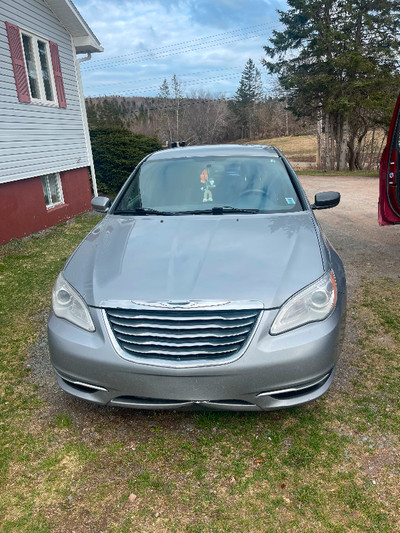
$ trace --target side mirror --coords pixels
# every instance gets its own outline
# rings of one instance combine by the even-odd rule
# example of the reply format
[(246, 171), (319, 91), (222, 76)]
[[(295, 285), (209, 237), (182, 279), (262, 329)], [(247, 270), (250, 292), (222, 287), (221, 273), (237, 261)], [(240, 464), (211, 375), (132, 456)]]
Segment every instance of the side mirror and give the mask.
[(341, 197), (339, 192), (328, 191), (326, 192), (320, 192), (315, 195), (314, 204), (310, 205), (312, 209), (326, 209), (334, 207), (338, 205)]
[(101, 213), (106, 213), (109, 209), (111, 205), (111, 202), (109, 198), (105, 197), (97, 196), (99, 197), (95, 197), (91, 200), (91, 204), (94, 210)]

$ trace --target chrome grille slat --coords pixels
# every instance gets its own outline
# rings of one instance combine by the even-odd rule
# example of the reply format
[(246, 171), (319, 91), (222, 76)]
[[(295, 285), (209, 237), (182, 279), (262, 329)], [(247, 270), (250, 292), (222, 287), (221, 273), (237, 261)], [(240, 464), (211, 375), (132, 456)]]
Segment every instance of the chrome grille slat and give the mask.
[(230, 349), (216, 349), (218, 348), (205, 349), (181, 350), (177, 353), (175, 350), (155, 349), (141, 348), (141, 351), (133, 350), (129, 345), (125, 345), (125, 343), (121, 343), (130, 353), (134, 353), (139, 356), (149, 355), (166, 356), (173, 356), (177, 358), (192, 356), (205, 355), (209, 356), (216, 355), (224, 355), (227, 353), (232, 353), (236, 351), (236, 348)]
[(154, 346), (177, 347), (193, 347), (200, 346), (198, 347), (209, 346), (216, 346), (239, 345), (246, 339), (243, 336), (238, 338), (218, 342), (217, 340), (212, 341), (203, 339), (201, 342), (192, 341), (194, 342), (169, 342), (164, 340), (160, 340), (157, 342), (146, 340), (138, 339), (140, 340), (135, 340), (134, 338), (121, 335), (120, 338), (126, 343), (134, 345), (143, 346)]
[[(202, 316), (197, 313), (194, 316), (193, 311), (184, 311), (188, 316), (182, 316), (182, 312), (176, 311), (169, 311), (168, 315), (159, 313), (151, 314), (151, 321), (160, 320), (175, 320), (180, 322), (189, 321), (194, 319), (199, 320), (231, 320), (253, 318), (258, 315), (258, 311), (245, 311), (243, 312), (231, 311), (231, 316), (225, 316), (221, 314)], [(130, 317), (130, 310), (124, 310), (107, 310), (109, 317), (123, 318)], [(140, 320), (144, 319), (145, 320), (150, 319), (148, 314), (138, 313), (135, 317), (135, 319)]]
[(172, 310), (148, 309), (144, 310), (115, 308), (105, 310), (111, 329), (118, 344), (127, 355), (143, 359), (154, 358), (173, 360), (217, 359), (232, 356), (239, 352), (245, 344), (254, 328), (260, 313), (259, 309), (227, 310), (206, 310), (202, 309), (178, 310)]
[(232, 322), (221, 323), (222, 321), (215, 322), (207, 324), (203, 322), (198, 323), (194, 321), (189, 325), (181, 325), (177, 326), (178, 321), (170, 322), (164, 321), (164, 323), (158, 322), (154, 323), (149, 321), (147, 322), (141, 322), (135, 323), (134, 321), (127, 319), (118, 319), (110, 318), (110, 323), (135, 328), (142, 327), (140, 328), (145, 328), (149, 327), (153, 329), (203, 329), (216, 328), (231, 329), (240, 326), (248, 326), (253, 324), (255, 320), (253, 319), (239, 322), (235, 324)]
[[(235, 332), (224, 330), (220, 331), (212, 330), (207, 332), (205, 329), (203, 333), (197, 332), (197, 330), (182, 330), (182, 332), (177, 329), (177, 333), (173, 333), (171, 329), (168, 332), (168, 337), (171, 338), (184, 339), (189, 338), (201, 338), (214, 337), (218, 338), (223, 337), (231, 337), (234, 335), (247, 335), (248, 331), (248, 327), (238, 327)], [(141, 330), (133, 328), (124, 328), (120, 326), (114, 326), (112, 330), (123, 335), (138, 337), (152, 337), (159, 338), (160, 336), (159, 331), (151, 331), (150, 329), (142, 328)]]

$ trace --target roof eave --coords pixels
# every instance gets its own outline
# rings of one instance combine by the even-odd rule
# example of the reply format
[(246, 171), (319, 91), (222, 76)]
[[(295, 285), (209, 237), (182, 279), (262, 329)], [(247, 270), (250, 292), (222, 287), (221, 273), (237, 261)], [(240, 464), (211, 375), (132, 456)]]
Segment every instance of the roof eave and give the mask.
[(79, 12), (71, 0), (44, 0), (47, 4), (60, 21), (60, 22), (71, 35), (76, 49), (76, 53), (86, 53), (103, 52), (104, 50), (97, 38)]
[(103, 52), (104, 48), (98, 44), (88, 37), (73, 37), (73, 43), (75, 47), (77, 54), (88, 53)]

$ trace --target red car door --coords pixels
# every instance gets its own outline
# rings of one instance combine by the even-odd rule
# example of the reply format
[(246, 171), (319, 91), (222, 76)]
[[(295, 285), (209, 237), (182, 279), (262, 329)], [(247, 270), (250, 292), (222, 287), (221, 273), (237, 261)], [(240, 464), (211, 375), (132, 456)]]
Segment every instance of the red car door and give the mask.
[(388, 225), (400, 223), (400, 145), (400, 96), (399, 94), (395, 108), (390, 127), (386, 146), (382, 155), (380, 166), (379, 187), (378, 220), (380, 225)]

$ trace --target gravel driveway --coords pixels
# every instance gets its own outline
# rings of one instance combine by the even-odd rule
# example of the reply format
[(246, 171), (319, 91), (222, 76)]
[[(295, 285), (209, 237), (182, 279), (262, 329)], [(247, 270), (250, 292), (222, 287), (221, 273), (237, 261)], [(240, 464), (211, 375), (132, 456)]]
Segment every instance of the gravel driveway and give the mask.
[(343, 260), (346, 272), (348, 291), (348, 313), (345, 339), (335, 378), (330, 393), (348, 389), (350, 385), (349, 381), (353, 376), (351, 361), (359, 349), (357, 335), (354, 322), (351, 318), (352, 306), (355, 301), (357, 290), (362, 279), (373, 279), (379, 277), (393, 278), (399, 281), (400, 277), (400, 226), (379, 226), (377, 217), (378, 189), (378, 178), (343, 176), (327, 177), (311, 176), (300, 176), (301, 181), (311, 203), (316, 192), (333, 190), (341, 193), (341, 202), (335, 209), (316, 211), (316, 217), (328, 238)]
[(317, 211), (316, 216), (327, 236), (342, 258), (346, 270), (350, 303), (354, 296), (354, 292), (362, 277), (391, 277), (399, 279), (400, 271), (400, 225), (379, 227), (377, 218), (378, 188), (378, 178), (339, 176), (333, 177), (301, 176), (300, 179), (311, 203), (316, 192), (333, 190), (341, 193), (341, 201), (338, 207), (327, 210)]

